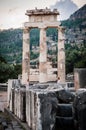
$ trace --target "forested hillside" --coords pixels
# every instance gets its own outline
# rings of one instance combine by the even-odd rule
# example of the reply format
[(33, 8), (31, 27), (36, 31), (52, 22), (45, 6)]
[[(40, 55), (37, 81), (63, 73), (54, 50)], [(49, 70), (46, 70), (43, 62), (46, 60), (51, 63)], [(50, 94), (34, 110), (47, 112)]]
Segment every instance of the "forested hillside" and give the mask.
[(0, 51), (1, 55), (5, 58), (7, 62), (11, 63), (16, 61), (17, 63), (21, 61), (21, 57), (22, 43), (22, 30), (20, 29), (10, 29), (8, 30), (0, 31)]
[(79, 45), (85, 43), (86, 43), (86, 5), (85, 5), (77, 11), (73, 14), (72, 14), (68, 20), (62, 21), (62, 25), (66, 27), (66, 34), (65, 32), (66, 36), (66, 42), (74, 45), (75, 44)]
[[(21, 29), (8, 29), (10, 30), (6, 30), (0, 31), (0, 54), (5, 58), (7, 62), (12, 63), (21, 63), (22, 57), (22, 46), (23, 40), (22, 42), (23, 38), (22, 40), (23, 30)], [(37, 29), (31, 29), (30, 34), (30, 48), (32, 51), (32, 46), (39, 46), (39, 30)], [(57, 35), (56, 29), (48, 29), (47, 32), (47, 36), (51, 36), (52, 34), (52, 39), (54, 40), (56, 39), (56, 35)], [(32, 58), (34, 57), (32, 56), (31, 56)], [(32, 55), (32, 52), (31, 53)]]

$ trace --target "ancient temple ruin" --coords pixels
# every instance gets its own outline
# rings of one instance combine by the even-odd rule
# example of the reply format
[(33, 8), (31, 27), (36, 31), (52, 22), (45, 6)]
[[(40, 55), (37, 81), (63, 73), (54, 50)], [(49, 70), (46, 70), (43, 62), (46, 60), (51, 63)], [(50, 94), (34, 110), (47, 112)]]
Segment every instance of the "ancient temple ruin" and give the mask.
[(39, 66), (39, 83), (46, 83), (48, 81), (47, 66), (47, 53), (46, 36), (46, 29), (49, 28), (56, 28), (58, 31), (58, 41), (57, 45), (58, 51), (57, 55), (58, 59), (58, 77), (60, 77), (61, 81), (61, 82), (65, 82), (65, 54), (64, 41), (65, 43), (64, 28), (61, 26), (59, 25), (62, 24), (58, 21), (57, 20), (59, 13), (57, 10), (58, 9), (55, 9), (52, 11), (49, 9), (48, 8), (44, 9), (37, 9), (37, 8), (34, 10), (28, 10), (27, 9), (26, 14), (28, 17), (28, 22), (26, 22), (24, 23), (23, 34), (23, 53), (22, 70), (22, 84), (26, 84), (28, 77), (29, 79), (30, 71), (30, 29), (35, 28), (41, 29), (40, 30), (40, 43)]
[[(23, 42), (23, 52), (22, 81), (19, 79), (8, 80), (8, 111), (10, 111), (17, 117), (22, 121), (27, 123), (28, 127), (28, 130), (59, 130), (70, 130), (85, 130), (86, 128), (86, 89), (77, 90), (75, 93), (75, 89), (71, 89), (67, 88), (67, 85), (65, 81), (65, 54), (64, 43), (65, 39), (64, 34), (64, 28), (60, 26), (60, 22), (57, 21), (57, 17), (59, 13), (55, 8), (52, 12), (51, 10), (46, 8), (47, 9), (42, 9), (28, 10), (27, 9), (26, 14), (29, 18), (29, 22), (24, 23)], [(58, 54), (57, 52), (58, 58), (58, 77), (60, 77), (61, 81), (60, 85), (55, 82), (47, 82), (48, 80), (47, 67), (47, 56), (46, 35), (46, 29), (49, 27), (57, 28), (58, 32), (58, 45), (57, 43), (58, 49)], [(40, 30), (40, 46), (39, 67), (39, 83), (29, 84), (28, 88), (27, 90), (26, 83), (28, 78), (29, 80), (30, 70), (30, 33), (29, 33), (31, 28), (39, 28)], [(77, 74), (76, 72), (76, 77), (74, 78), (77, 78)], [(86, 83), (85, 81), (84, 84)]]

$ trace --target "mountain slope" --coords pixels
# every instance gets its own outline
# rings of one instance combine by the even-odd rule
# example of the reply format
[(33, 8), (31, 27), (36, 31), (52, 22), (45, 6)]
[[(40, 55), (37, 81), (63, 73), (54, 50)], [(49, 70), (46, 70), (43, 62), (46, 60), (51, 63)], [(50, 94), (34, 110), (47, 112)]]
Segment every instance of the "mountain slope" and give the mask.
[[(19, 29), (10, 29), (6, 30), (0, 31), (0, 54), (5, 58), (7, 62), (12, 63), (20, 63), (22, 59), (22, 45), (23, 41), (22, 37), (23, 33), (23, 30)], [(30, 48), (32, 48), (32, 45), (38, 46), (39, 42), (39, 30), (37, 29), (32, 29), (30, 32)]]
[(78, 10), (73, 14), (72, 14), (68, 20), (62, 21), (62, 25), (66, 27), (66, 39), (68, 43), (73, 44), (79, 44), (79, 45), (84, 43), (85, 45), (86, 43), (86, 5), (83, 6), (83, 7)]
[(74, 13), (70, 16), (70, 20), (83, 19), (85, 19), (86, 17), (86, 3), (85, 5)]
[(17, 62), (21, 61), (21, 57), (22, 43), (22, 30), (20, 29), (8, 29), (10, 30), (6, 30), (0, 31), (0, 54), (5, 57), (6, 60), (10, 62), (17, 60)]

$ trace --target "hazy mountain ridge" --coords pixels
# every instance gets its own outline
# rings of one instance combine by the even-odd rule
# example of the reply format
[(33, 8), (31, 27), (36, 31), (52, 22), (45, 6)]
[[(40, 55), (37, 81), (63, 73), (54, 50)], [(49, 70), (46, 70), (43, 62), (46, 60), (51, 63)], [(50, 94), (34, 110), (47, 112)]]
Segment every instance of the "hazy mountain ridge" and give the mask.
[(66, 28), (66, 39), (68, 43), (73, 44), (79, 44), (79, 45), (84, 43), (85, 45), (86, 43), (86, 5), (83, 6), (83, 7), (78, 10), (73, 14), (72, 14), (68, 20), (62, 21), (63, 26), (67, 27)]
[(72, 13), (73, 14), (78, 8), (77, 5), (75, 3), (74, 4), (72, 0), (62, 0), (58, 1), (55, 3), (56, 4), (50, 7), (52, 9), (57, 8), (60, 13), (60, 19), (63, 20), (68, 19)]
[(85, 19), (86, 17), (86, 3), (85, 5), (74, 13), (70, 16), (70, 20), (83, 19)]

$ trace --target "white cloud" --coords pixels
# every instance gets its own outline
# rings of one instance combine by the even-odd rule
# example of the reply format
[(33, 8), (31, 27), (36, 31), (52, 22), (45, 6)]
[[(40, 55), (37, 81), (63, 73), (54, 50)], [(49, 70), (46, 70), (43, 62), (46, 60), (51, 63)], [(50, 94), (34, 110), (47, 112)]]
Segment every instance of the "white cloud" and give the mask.
[(86, 0), (71, 0), (75, 3), (75, 5), (76, 3), (79, 8), (83, 6), (85, 3), (86, 5)]

